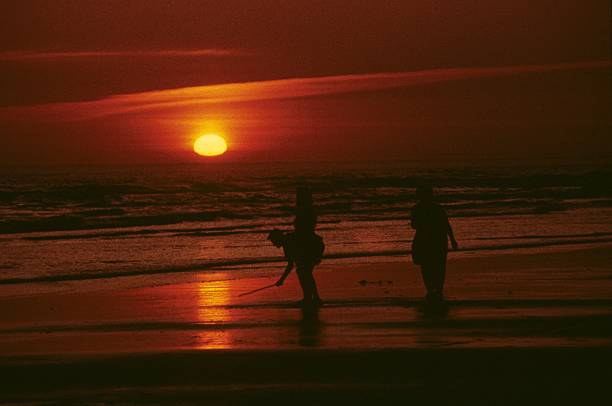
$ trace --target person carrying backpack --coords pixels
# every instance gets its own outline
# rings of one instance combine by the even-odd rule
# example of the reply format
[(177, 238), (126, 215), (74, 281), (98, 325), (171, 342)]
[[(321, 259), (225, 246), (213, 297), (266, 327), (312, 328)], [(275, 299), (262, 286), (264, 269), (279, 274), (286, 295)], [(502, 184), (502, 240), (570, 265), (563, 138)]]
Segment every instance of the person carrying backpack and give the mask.
[(313, 233), (307, 238), (303, 236), (298, 237), (295, 233), (286, 233), (280, 230), (275, 229), (269, 233), (268, 238), (276, 247), (283, 248), (285, 258), (287, 262), (284, 272), (276, 283), (276, 286), (282, 286), (293, 268), (296, 267), (296, 271), (303, 294), (303, 299), (300, 303), (305, 306), (313, 305), (317, 306), (323, 303), (319, 295), (315, 279), (313, 275), (314, 267), (320, 263), (325, 248), (322, 238), (318, 235)]

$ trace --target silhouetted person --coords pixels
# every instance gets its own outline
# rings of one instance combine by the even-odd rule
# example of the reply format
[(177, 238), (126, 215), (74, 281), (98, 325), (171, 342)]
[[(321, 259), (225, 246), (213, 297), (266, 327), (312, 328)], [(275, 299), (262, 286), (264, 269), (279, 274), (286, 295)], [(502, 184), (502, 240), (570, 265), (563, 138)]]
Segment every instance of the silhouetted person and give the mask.
[(313, 273), (314, 267), (320, 262), (324, 249), (324, 245), (321, 237), (313, 233), (308, 239), (303, 238), (298, 241), (296, 233), (285, 233), (280, 230), (274, 230), (269, 233), (268, 238), (276, 247), (282, 247), (287, 264), (284, 272), (277, 282), (276, 286), (282, 286), (295, 265), (297, 274), (304, 296), (302, 302), (303, 305), (321, 305), (322, 301), (319, 295)]
[(427, 291), (427, 299), (437, 301), (443, 299), (443, 291), (446, 269), (446, 263), (449, 239), (454, 250), (458, 247), (445, 210), (435, 201), (432, 185), (420, 185), (416, 192), (418, 201), (412, 211), (411, 220), (411, 226), (416, 230), (413, 242), (412, 251), (413, 263), (420, 265), (423, 278)]
[(317, 215), (313, 203), (312, 193), (309, 187), (305, 186), (299, 186), (296, 191), (296, 201), (294, 225), (295, 233), (301, 238), (302, 236), (307, 237), (314, 234), (317, 221)]

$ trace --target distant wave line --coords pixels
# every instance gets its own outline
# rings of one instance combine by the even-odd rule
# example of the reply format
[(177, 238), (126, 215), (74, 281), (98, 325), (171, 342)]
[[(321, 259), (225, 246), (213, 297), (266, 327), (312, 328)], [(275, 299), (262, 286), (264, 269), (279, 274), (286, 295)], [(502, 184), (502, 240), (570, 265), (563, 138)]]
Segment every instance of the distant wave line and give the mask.
[[(91, 214), (91, 210), (85, 213), (79, 212), (29, 219), (17, 218), (13, 216), (0, 221), (0, 235), (69, 231), (106, 230), (112, 229), (112, 231), (98, 233), (31, 236), (18, 237), (27, 240), (53, 240), (115, 237), (167, 233), (173, 232), (177, 235), (200, 237), (250, 233), (244, 228), (253, 230), (270, 225), (263, 223), (247, 227), (239, 226), (221, 230), (210, 228), (168, 229), (135, 231), (128, 228), (137, 227), (167, 226), (197, 222), (211, 222), (222, 219), (267, 221), (271, 219), (290, 215), (290, 211), (282, 207), (266, 207), (257, 213), (231, 208), (224, 210), (215, 210), (196, 212), (182, 212), (129, 215), (114, 215), (112, 211)], [(582, 198), (578, 201), (568, 202), (561, 198), (556, 200), (552, 199), (533, 200), (521, 199), (499, 202), (488, 200), (455, 203), (451, 201), (443, 202), (451, 218), (490, 217), (561, 212), (584, 208), (603, 208), (612, 207), (612, 201), (608, 198)], [(369, 207), (353, 207), (349, 204), (339, 207), (332, 205), (320, 205), (320, 212), (328, 216), (342, 216), (345, 220), (374, 222), (379, 221), (399, 220), (404, 221), (409, 219), (410, 205), (375, 205), (377, 200), (368, 201)], [(120, 206), (112, 210), (121, 210)]]
[[(250, 258), (225, 261), (219, 261), (175, 267), (156, 269), (143, 269), (131, 271), (111, 272), (104, 272), (93, 274), (72, 274), (50, 275), (27, 278), (14, 278), (0, 279), (0, 285), (6, 285), (48, 282), (81, 281), (85, 280), (108, 279), (120, 277), (143, 276), (147, 275), (181, 273), (196, 272), (202, 270), (222, 270), (222, 267), (257, 264), (272, 264), (285, 262), (283, 257), (263, 257), (261, 258)], [(527, 242), (523, 243), (461, 248), (453, 252), (501, 251), (505, 250), (554, 246), (577, 245), (612, 242), (612, 238), (592, 238), (586, 239), (541, 242), (531, 243)], [(364, 257), (398, 257), (407, 256), (411, 253), (409, 249), (403, 250), (389, 250), (366, 252), (343, 252), (326, 254), (323, 259), (346, 259)]]

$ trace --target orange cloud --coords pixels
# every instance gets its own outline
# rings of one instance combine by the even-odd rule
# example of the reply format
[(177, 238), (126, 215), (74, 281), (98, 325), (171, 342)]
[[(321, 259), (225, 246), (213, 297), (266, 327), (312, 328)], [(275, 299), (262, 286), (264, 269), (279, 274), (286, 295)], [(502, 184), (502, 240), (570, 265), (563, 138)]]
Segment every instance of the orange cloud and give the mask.
[(151, 111), (170, 110), (187, 106), (198, 106), (280, 99), (291, 99), (336, 94), (373, 91), (452, 81), (500, 77), (525, 74), (585, 69), (598, 69), (612, 66), (612, 61), (595, 61), (589, 62), (501, 67), (477, 68), (453, 68), (406, 72), (343, 75), (309, 78), (298, 78), (227, 84), (198, 86), (111, 96), (93, 101), (49, 104), (27, 107), (7, 107), (0, 110), (12, 115), (39, 113), (45, 119), (55, 121), (69, 121), (95, 119), (115, 115)]

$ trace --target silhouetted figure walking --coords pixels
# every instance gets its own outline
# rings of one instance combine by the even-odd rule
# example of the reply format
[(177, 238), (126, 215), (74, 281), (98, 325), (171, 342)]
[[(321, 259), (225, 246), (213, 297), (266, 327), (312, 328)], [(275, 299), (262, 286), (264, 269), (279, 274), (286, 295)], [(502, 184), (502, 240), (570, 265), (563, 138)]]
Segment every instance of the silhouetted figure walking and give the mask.
[(437, 301), (443, 299), (443, 291), (446, 269), (446, 263), (449, 239), (454, 250), (458, 247), (445, 210), (435, 201), (432, 185), (420, 185), (416, 192), (418, 201), (412, 211), (411, 220), (411, 226), (416, 230), (412, 247), (412, 257), (414, 263), (420, 265), (423, 278), (427, 291), (427, 299)]
[(313, 274), (314, 268), (321, 260), (324, 249), (324, 245), (321, 237), (313, 233), (307, 240), (304, 236), (298, 240), (297, 233), (285, 233), (280, 230), (274, 230), (269, 233), (268, 238), (276, 247), (282, 247), (287, 264), (284, 272), (277, 282), (276, 286), (282, 286), (295, 265), (297, 274), (304, 296), (302, 302), (303, 305), (318, 305), (322, 303)]

